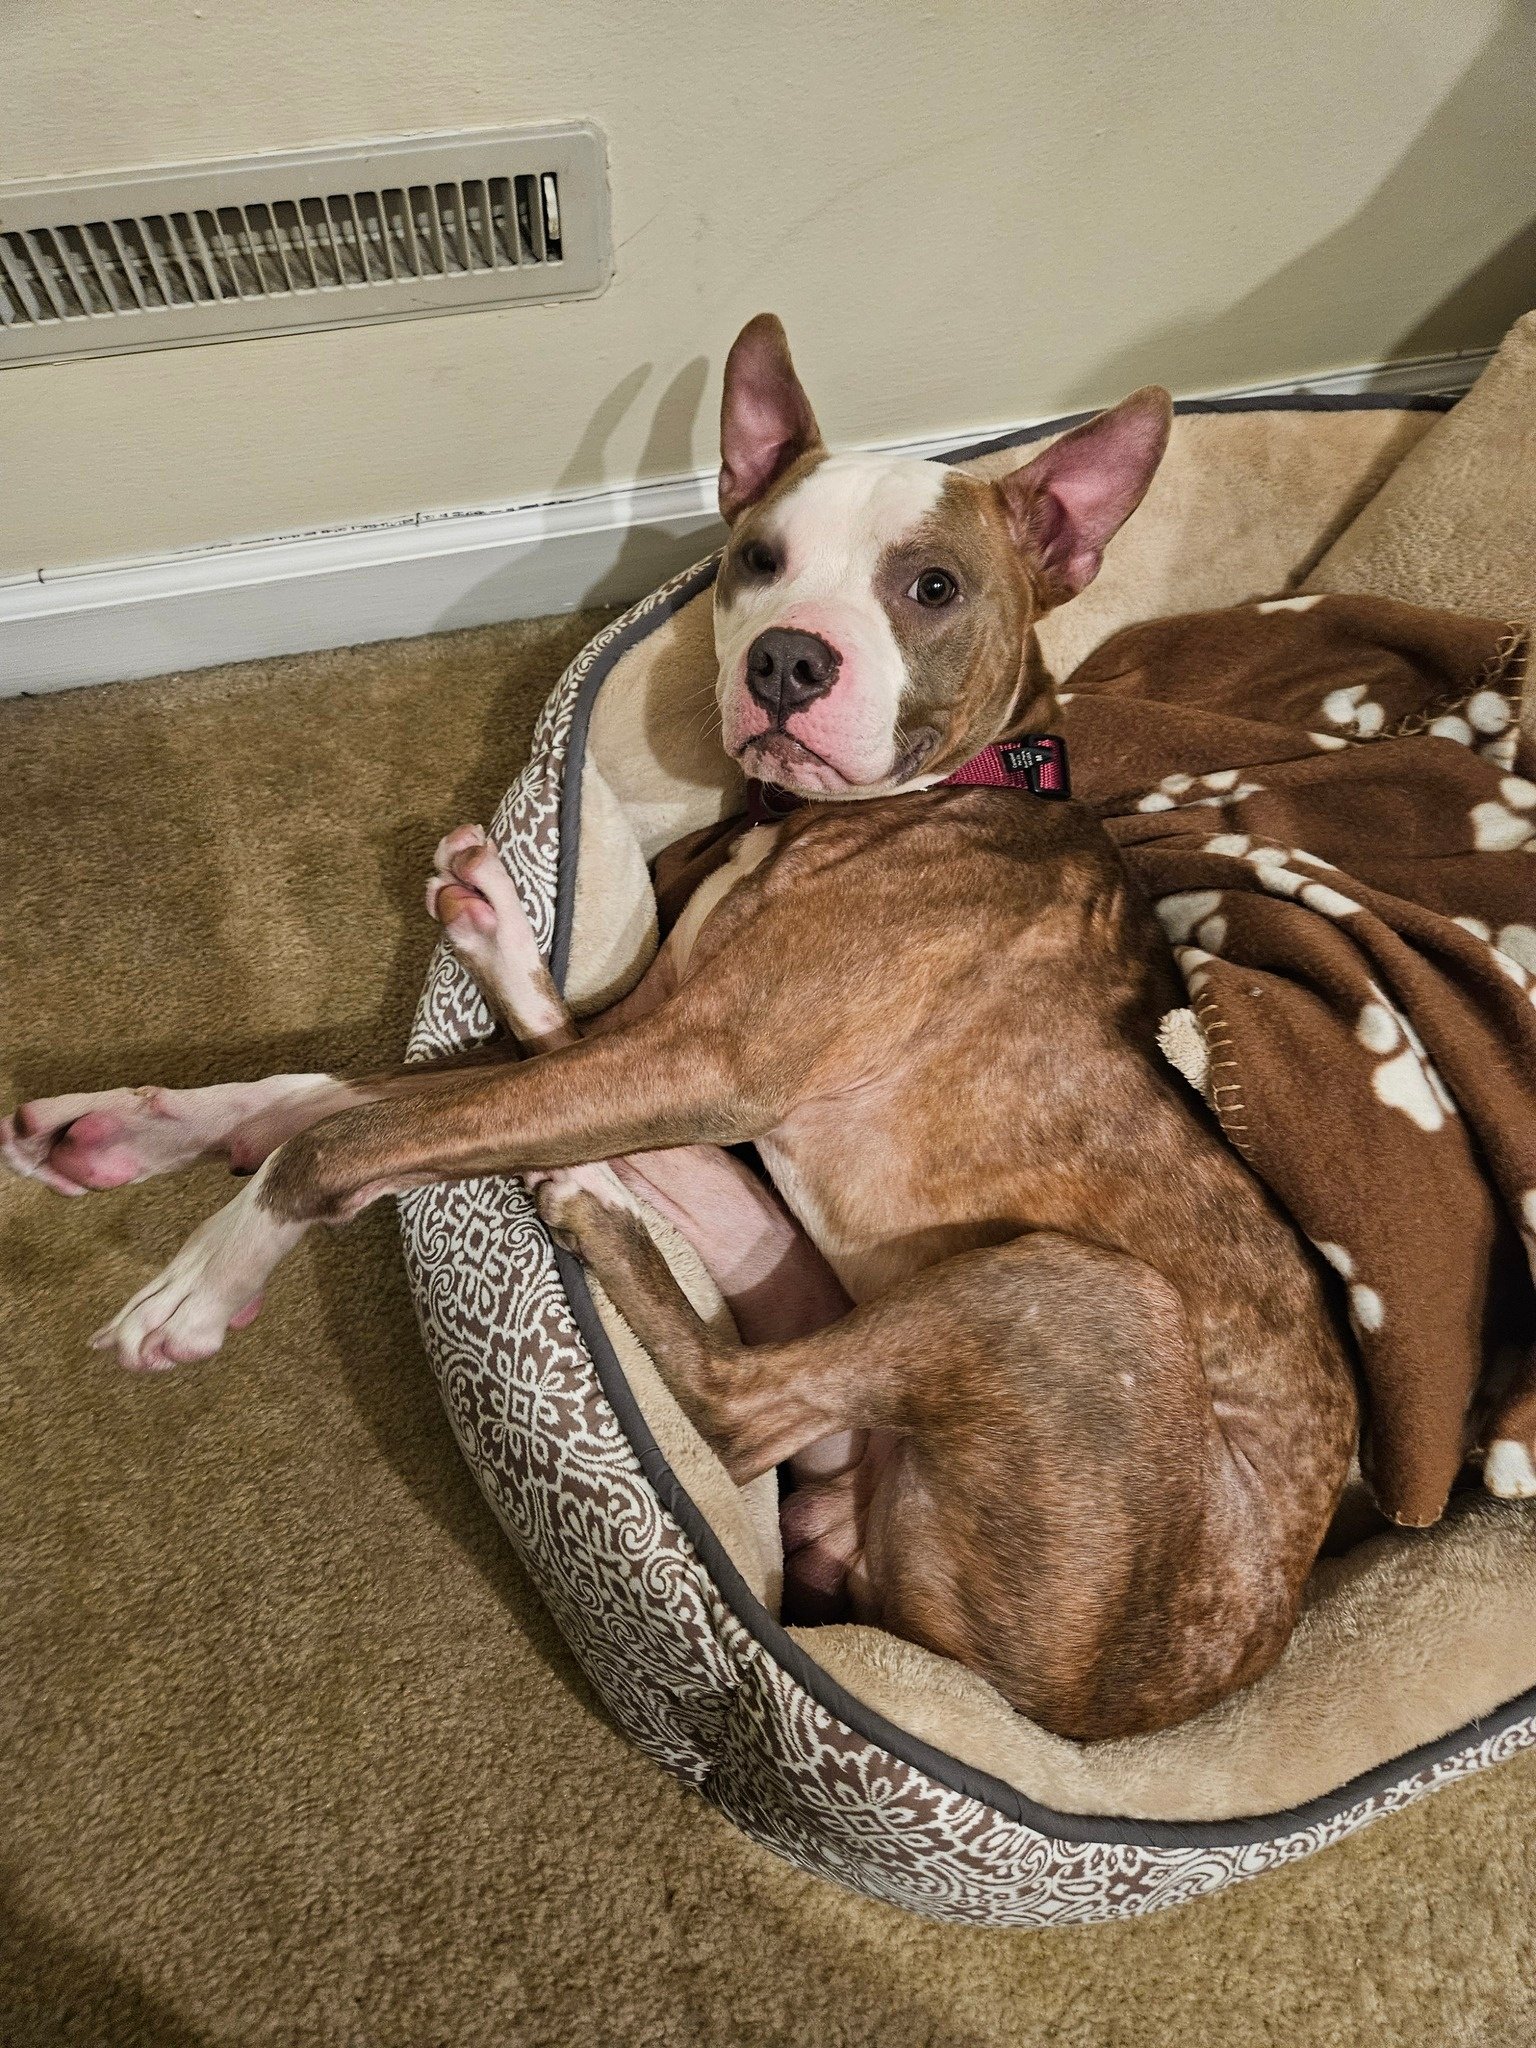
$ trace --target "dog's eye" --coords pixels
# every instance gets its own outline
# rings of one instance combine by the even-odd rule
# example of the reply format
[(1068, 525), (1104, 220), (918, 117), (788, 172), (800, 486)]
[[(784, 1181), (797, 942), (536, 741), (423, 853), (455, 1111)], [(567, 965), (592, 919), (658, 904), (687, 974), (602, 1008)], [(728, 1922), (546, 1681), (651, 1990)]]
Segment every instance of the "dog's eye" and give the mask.
[(751, 574), (762, 577), (771, 577), (777, 573), (779, 565), (777, 557), (771, 547), (759, 538), (747, 542), (742, 549), (738, 558), (742, 567)]
[(937, 567), (930, 567), (919, 573), (907, 593), (910, 598), (927, 608), (938, 608), (950, 604), (959, 594), (958, 584), (950, 573)]

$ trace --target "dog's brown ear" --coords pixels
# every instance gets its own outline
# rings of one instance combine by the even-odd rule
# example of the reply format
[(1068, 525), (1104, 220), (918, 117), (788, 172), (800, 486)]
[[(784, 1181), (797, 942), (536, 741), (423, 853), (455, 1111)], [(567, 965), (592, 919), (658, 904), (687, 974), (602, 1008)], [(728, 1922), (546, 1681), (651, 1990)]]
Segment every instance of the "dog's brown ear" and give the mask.
[(1034, 460), (996, 482), (1017, 544), (1042, 572), (1046, 595), (1051, 603), (1060, 603), (1084, 589), (1099, 571), (1105, 547), (1141, 501), (1166, 450), (1172, 417), (1172, 401), (1166, 390), (1150, 385), (1062, 436)]
[(809, 402), (795, 374), (783, 326), (774, 314), (757, 314), (739, 333), (725, 364), (721, 420), (720, 511), (728, 525), (763, 494), (803, 454), (821, 445), (819, 429)]

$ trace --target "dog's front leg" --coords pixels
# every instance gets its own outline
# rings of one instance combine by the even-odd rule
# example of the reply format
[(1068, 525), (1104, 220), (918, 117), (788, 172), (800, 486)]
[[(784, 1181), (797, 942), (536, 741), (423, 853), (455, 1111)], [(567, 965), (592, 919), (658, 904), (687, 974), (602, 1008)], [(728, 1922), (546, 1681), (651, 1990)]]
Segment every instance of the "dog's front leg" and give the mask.
[(515, 1064), (458, 1073), (424, 1100), (413, 1094), (386, 1096), (334, 1116), (291, 1139), (274, 1155), (261, 1199), (274, 1215), (291, 1222), (344, 1222), (380, 1195), (440, 1181), (549, 1169), (694, 1143), (726, 1145), (758, 1138), (774, 1127), (791, 1104), (789, 1087), (763, 1075), (760, 1060), (738, 1061), (732, 1047), (741, 1040), (713, 1005), (694, 1000), (688, 991), (626, 1027)]
[(268, 1275), (314, 1222), (343, 1223), (380, 1196), (441, 1181), (578, 1164), (628, 1152), (693, 1143), (728, 1144), (761, 1136), (783, 1111), (734, 1071), (724, 1030), (706, 1002), (678, 999), (625, 1028), (524, 1062), (434, 1076), (424, 1069), (421, 1086), (343, 1110), (286, 1141), (233, 1201), (198, 1230), (167, 1267), (94, 1340), (131, 1368), (154, 1368), (211, 1356), (230, 1327), (240, 1327), (256, 1313)]
[[(773, 1192), (738, 1160), (717, 1147), (699, 1144), (611, 1160), (620, 1179), (668, 1220), (693, 1247), (725, 1298), (744, 1342), (774, 1342), (808, 1333), (843, 1314), (851, 1304), (831, 1268)], [(466, 825), (447, 835), (437, 847), (427, 906), (488, 1001), (528, 1053), (548, 1052), (628, 1026), (676, 994), (676, 969), (663, 948), (637, 986), (610, 1009), (580, 1025), (553, 984), (500, 851), (479, 825)], [(852, 1461), (858, 1447), (849, 1443), (829, 1447), (816, 1462), (819, 1470), (838, 1470)]]

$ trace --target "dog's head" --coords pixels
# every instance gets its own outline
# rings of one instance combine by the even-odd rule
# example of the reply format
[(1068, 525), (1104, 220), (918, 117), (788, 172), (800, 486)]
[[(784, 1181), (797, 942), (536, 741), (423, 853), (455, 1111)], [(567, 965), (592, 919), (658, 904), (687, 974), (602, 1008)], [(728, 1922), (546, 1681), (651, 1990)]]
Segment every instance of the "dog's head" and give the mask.
[(808, 796), (869, 796), (933, 782), (999, 737), (1049, 721), (1050, 696), (1038, 696), (1024, 652), (1031, 623), (1092, 581), (1110, 539), (1140, 501), (1165, 450), (1172, 411), (1168, 393), (1150, 386), (1062, 437), (1032, 461), (994, 483), (931, 462), (869, 454), (828, 455), (777, 318), (760, 314), (739, 335), (726, 361), (719, 502), (731, 532), (714, 591), (719, 696), (724, 746), (755, 777)]

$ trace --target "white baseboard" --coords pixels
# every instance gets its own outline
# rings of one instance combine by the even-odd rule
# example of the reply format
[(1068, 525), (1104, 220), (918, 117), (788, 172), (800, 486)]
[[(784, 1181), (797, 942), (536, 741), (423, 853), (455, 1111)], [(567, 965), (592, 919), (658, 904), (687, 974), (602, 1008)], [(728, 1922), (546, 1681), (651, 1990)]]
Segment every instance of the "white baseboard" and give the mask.
[[(713, 472), (649, 484), (611, 486), (547, 503), (434, 515), (367, 527), (283, 537), (116, 565), (61, 570), (0, 582), (0, 696), (26, 694), (568, 611), (586, 605), (628, 603), (717, 545), (722, 532), (715, 512)], [(1466, 389), (1486, 365), (1488, 351), (1357, 369), (1215, 395), (1246, 398), (1287, 393), (1419, 395)], [(904, 443), (895, 451), (924, 457), (1011, 431), (1006, 427)]]

